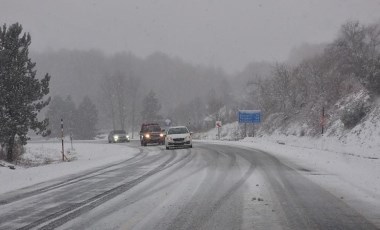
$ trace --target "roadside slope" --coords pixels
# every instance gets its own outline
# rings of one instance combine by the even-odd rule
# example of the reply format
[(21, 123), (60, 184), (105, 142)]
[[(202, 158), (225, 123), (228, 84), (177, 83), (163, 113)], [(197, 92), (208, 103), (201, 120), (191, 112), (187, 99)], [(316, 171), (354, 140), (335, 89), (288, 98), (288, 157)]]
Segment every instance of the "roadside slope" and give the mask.
[[(74, 143), (74, 148), (67, 156), (73, 160), (69, 162), (61, 162), (61, 147), (60, 143), (42, 142), (35, 143), (31, 142), (25, 146), (26, 152), (23, 157), (23, 166), (16, 166), (15, 171), (4, 167), (0, 167), (0, 194), (25, 187), (54, 179), (88, 170), (94, 168), (121, 161), (131, 158), (137, 154), (140, 150), (124, 145), (117, 145), (95, 142), (82, 142)], [(35, 167), (24, 167), (28, 164)]]

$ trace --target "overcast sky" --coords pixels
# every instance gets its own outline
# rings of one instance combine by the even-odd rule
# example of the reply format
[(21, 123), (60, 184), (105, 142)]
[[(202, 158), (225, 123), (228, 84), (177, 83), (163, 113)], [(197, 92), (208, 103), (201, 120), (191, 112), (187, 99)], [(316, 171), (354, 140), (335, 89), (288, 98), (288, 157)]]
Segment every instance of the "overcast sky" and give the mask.
[(194, 64), (201, 64), (219, 66), (230, 72), (238, 71), (251, 61), (282, 61), (287, 58), (291, 49), (303, 43), (319, 43), (332, 41), (336, 36), (341, 24), (349, 20), (358, 20), (365, 24), (380, 21), (380, 0), (106, 0), (0, 0), (0, 24), (18, 22), (22, 24), (25, 31), (31, 32), (32, 38), (31, 50), (43, 51), (51, 49), (55, 50), (63, 48), (72, 49), (98, 49), (110, 54), (123, 51), (130, 51), (139, 56), (144, 57), (156, 51), (161, 51), (170, 55), (179, 57)]

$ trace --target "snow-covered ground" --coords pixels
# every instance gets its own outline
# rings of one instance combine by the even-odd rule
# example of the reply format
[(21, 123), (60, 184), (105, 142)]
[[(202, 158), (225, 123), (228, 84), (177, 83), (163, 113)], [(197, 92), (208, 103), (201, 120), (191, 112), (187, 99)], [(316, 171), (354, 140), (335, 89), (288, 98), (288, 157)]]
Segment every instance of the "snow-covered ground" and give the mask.
[[(277, 157), (284, 163), (297, 170), (305, 176), (355, 208), (369, 219), (378, 218), (380, 211), (380, 152), (379, 123), (371, 119), (363, 123), (364, 130), (358, 134), (357, 132), (346, 132), (343, 137), (333, 136), (312, 137), (288, 135), (276, 135), (256, 137), (249, 137), (239, 141), (233, 141), (233, 133), (238, 131), (236, 123), (224, 125), (221, 134), (228, 140), (220, 141), (215, 140), (217, 132), (215, 129), (199, 135), (204, 141), (224, 145), (233, 145), (265, 151)], [(25, 159), (24, 164), (33, 164), (42, 164), (37, 167), (26, 167), (16, 166), (15, 171), (4, 167), (0, 167), (0, 194), (34, 184), (115, 162), (121, 161), (135, 156), (140, 150), (131, 148), (126, 145), (108, 144), (104, 141), (74, 143), (74, 151), (66, 144), (66, 149), (71, 151), (67, 155), (73, 161), (61, 163), (61, 146), (59, 142), (41, 142), (29, 143), (26, 147)], [(372, 133), (371, 139), (367, 136)]]
[(0, 194), (17, 189), (31, 185), (76, 173), (97, 167), (125, 160), (134, 156), (140, 151), (137, 149), (131, 148), (125, 145), (109, 144), (89, 141), (89, 142), (74, 143), (72, 150), (70, 145), (66, 142), (65, 151), (67, 156), (71, 162), (62, 162), (61, 147), (61, 142), (34, 142), (28, 143), (25, 147), (25, 153), (23, 156), (23, 166), (15, 165), (16, 169), (12, 170), (7, 167), (0, 167)]
[[(239, 141), (228, 141), (234, 139), (233, 134), (238, 128), (237, 122), (225, 125), (221, 131), (222, 137), (226, 140), (216, 141), (216, 129), (211, 130), (198, 136), (205, 141), (225, 145), (234, 145), (257, 149), (267, 152), (275, 156), (289, 166), (298, 170), (311, 180), (320, 185), (336, 196), (340, 197), (359, 211), (369, 218), (373, 218), (378, 220), (380, 213), (380, 130), (379, 107), (373, 110), (366, 120), (353, 129), (348, 131), (342, 130), (339, 135), (334, 135), (314, 137), (274, 134), (269, 136), (265, 135), (260, 135), (260, 137), (248, 137)], [(338, 120), (334, 125), (336, 130), (339, 125)], [(298, 133), (296, 132), (290, 131), (290, 133)]]

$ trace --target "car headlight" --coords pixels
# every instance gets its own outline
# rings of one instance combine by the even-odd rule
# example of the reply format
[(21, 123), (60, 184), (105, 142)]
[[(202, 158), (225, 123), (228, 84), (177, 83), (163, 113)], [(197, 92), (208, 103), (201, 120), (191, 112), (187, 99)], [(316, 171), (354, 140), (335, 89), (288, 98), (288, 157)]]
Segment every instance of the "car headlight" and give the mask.
[(190, 136), (186, 136), (185, 139), (185, 141), (189, 141), (191, 139)]
[(126, 138), (129, 139), (129, 135), (127, 135)]
[(147, 138), (150, 138), (150, 135), (149, 134), (145, 134), (146, 139)]
[(115, 135), (114, 138), (116, 140), (120, 137), (117, 135)]
[(168, 142), (169, 141), (173, 141), (172, 137), (168, 136), (167, 137)]
[(163, 137), (165, 135), (162, 133), (160, 133), (160, 137)]

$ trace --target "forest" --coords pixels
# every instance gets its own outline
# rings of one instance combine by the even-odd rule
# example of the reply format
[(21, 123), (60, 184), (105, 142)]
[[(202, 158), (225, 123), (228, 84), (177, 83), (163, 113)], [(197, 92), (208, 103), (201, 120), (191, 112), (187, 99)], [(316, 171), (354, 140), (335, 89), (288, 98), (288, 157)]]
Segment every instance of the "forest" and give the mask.
[[(108, 55), (96, 50), (83, 51), (73, 50), (63, 50), (38, 53), (32, 53), (32, 59), (38, 63), (37, 71), (52, 74), (50, 90), (52, 96), (60, 97), (60, 102), (68, 97), (78, 106), (85, 96), (95, 105), (97, 112), (96, 130), (125, 129), (130, 132), (137, 131), (140, 123), (154, 120), (163, 124), (164, 119), (169, 119), (175, 124), (185, 124), (195, 131), (204, 131), (215, 126), (215, 121), (220, 120), (224, 123), (236, 122), (236, 112), (240, 109), (258, 109), (262, 111), (264, 122), (261, 128), (263, 132), (270, 132), (278, 128), (277, 122), (285, 127), (295, 121), (302, 122), (306, 127), (302, 134), (315, 135), (320, 132), (319, 128), (322, 110), (333, 114), (335, 104), (340, 100), (354, 93), (361, 91), (365, 92), (369, 99), (350, 104), (339, 116), (346, 128), (353, 128), (371, 108), (372, 103), (380, 93), (380, 28), (378, 24), (364, 25), (357, 21), (350, 21), (342, 25), (335, 40), (325, 44), (305, 44), (294, 49), (288, 60), (281, 63), (261, 62), (253, 62), (237, 73), (226, 73), (223, 69), (210, 66), (195, 65), (163, 53), (157, 52), (143, 58), (130, 53), (123, 52), (113, 55)], [(50, 127), (59, 122), (47, 113), (46, 114), (50, 119)], [(155, 106), (147, 106), (152, 99)], [(55, 104), (53, 99), (49, 109)]]

